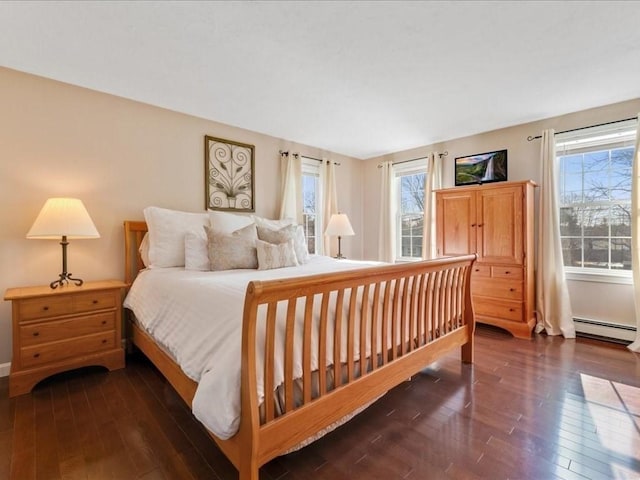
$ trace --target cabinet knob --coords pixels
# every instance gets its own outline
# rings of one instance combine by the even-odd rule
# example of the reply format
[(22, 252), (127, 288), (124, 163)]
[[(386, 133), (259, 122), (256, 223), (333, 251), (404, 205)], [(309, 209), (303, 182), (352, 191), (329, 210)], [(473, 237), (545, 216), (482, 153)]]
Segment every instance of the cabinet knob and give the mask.
[(102, 320), (101, 324), (104, 325), (106, 325), (107, 321), (106, 323), (106, 320)]
[(105, 340), (104, 338), (102, 341), (103, 344), (106, 344), (107, 342), (106, 338)]
[(43, 310), (46, 311), (50, 310), (49, 309), (49, 307), (47, 306), (43, 306)]
[(94, 304), (98, 304), (98, 300), (95, 300), (95, 299), (91, 302)]
[(39, 353), (35, 353), (33, 356), (33, 358), (37, 358), (41, 355)]
[(511, 273), (510, 271), (505, 271), (506, 276), (507, 275)]
[(478, 227), (483, 227), (483, 224), (478, 224)]
[(33, 332), (33, 336), (35, 337), (39, 336), (39, 332)]
[(476, 268), (475, 271), (478, 272), (481, 270), (478, 268)]
[(475, 222), (474, 224), (471, 224), (471, 227), (475, 227), (476, 226)]
[(514, 312), (516, 310), (514, 308), (510, 308), (509, 310), (510, 312)]
[(514, 292), (515, 290), (515, 288), (510, 288), (510, 290), (509, 288), (510, 292)]

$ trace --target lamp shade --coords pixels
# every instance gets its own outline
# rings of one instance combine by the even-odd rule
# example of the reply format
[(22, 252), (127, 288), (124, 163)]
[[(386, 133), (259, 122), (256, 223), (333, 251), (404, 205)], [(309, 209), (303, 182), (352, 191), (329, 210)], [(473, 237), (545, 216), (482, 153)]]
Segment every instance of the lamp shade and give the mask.
[(50, 198), (46, 202), (26, 236), (31, 239), (58, 239), (64, 236), (71, 239), (94, 238), (99, 238), (100, 236), (87, 211), (81, 200), (73, 198)]
[(347, 215), (342, 213), (332, 215), (325, 231), (325, 235), (332, 236), (350, 236), (355, 235)]

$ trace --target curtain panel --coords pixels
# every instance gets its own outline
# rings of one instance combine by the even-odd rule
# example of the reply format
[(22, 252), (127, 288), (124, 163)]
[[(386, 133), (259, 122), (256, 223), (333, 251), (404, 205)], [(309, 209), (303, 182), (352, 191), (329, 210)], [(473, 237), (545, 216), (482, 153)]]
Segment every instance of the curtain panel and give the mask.
[(436, 257), (436, 241), (435, 234), (436, 230), (435, 219), (435, 191), (442, 187), (442, 176), (441, 159), (438, 152), (431, 152), (427, 158), (427, 167), (425, 178), (425, 187), (423, 232), (422, 243), (422, 255), (423, 259), (432, 259)]
[(302, 162), (299, 154), (281, 154), (281, 194), (280, 219), (294, 219), (298, 224), (302, 224), (303, 220), (302, 176)]
[(380, 204), (379, 239), (379, 247), (378, 256), (380, 261), (391, 262), (395, 262), (395, 211), (393, 199), (394, 199), (394, 182), (393, 161), (384, 161), (379, 169), (381, 173), (380, 188), (381, 193)]
[(575, 333), (569, 295), (565, 277), (560, 232), (558, 196), (558, 165), (555, 153), (555, 137), (553, 128), (542, 132), (540, 160), (541, 158), (541, 176), (538, 233), (537, 286), (537, 311), (538, 315), (536, 331), (540, 332), (544, 330), (550, 335), (562, 335), (566, 338), (575, 338)]
[[(322, 218), (322, 229), (321, 234), (323, 235), (322, 250), (321, 254), (328, 256), (332, 256), (332, 251), (337, 253), (337, 238), (324, 235), (332, 215), (338, 213), (336, 181), (335, 166), (333, 161), (323, 158), (321, 166), (322, 196), (323, 205)], [(333, 248), (332, 242), (336, 244), (335, 248)]]

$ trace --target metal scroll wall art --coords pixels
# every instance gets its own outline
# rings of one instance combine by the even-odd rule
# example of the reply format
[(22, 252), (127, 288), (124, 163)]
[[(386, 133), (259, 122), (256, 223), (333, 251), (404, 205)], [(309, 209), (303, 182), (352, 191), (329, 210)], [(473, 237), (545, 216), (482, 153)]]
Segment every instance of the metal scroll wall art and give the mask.
[(212, 210), (219, 210), (251, 212), (255, 212), (254, 197), (254, 146), (209, 136), (205, 136), (205, 208)]

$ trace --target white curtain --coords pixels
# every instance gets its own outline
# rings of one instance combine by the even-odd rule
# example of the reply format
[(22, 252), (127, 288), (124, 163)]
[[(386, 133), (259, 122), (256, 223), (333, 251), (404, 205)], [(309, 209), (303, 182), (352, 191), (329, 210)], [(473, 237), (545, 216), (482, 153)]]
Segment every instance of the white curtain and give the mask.
[(393, 192), (394, 188), (394, 178), (393, 165), (392, 161), (385, 161), (380, 165), (381, 177), (381, 188), (379, 234), (379, 243), (378, 256), (380, 261), (391, 262), (395, 261), (395, 213), (394, 196)]
[(431, 259), (436, 257), (435, 234), (436, 229), (435, 220), (435, 190), (442, 188), (442, 177), (441, 160), (440, 155), (436, 152), (432, 152), (427, 158), (427, 170), (425, 179), (423, 237), (422, 245), (423, 259)]
[(322, 232), (323, 236), (322, 249), (321, 255), (332, 256), (332, 252), (338, 248), (332, 248), (331, 239), (337, 244), (335, 237), (324, 235), (330, 219), (332, 215), (338, 213), (337, 196), (336, 184), (335, 165), (333, 161), (323, 158), (321, 166), (321, 178), (323, 183), (322, 188), (323, 195), (322, 199), (323, 203)]
[(537, 311), (538, 315), (536, 331), (546, 330), (549, 335), (562, 335), (566, 338), (575, 338), (575, 329), (573, 321), (569, 295), (565, 278), (560, 235), (558, 200), (558, 165), (556, 161), (554, 129), (543, 130), (541, 142), (541, 176), (538, 233), (537, 284)]
[(300, 225), (303, 220), (302, 176), (302, 162), (299, 154), (281, 154), (281, 172), (282, 176), (281, 183), (281, 194), (280, 219), (294, 219)]
[[(631, 247), (632, 257), (633, 288), (636, 317), (636, 336), (635, 341), (627, 347), (634, 352), (640, 352), (640, 217), (640, 135), (637, 130), (635, 149), (633, 160), (632, 173), (632, 184), (631, 227), (632, 243)], [(640, 131), (640, 113), (638, 116), (638, 128)]]

